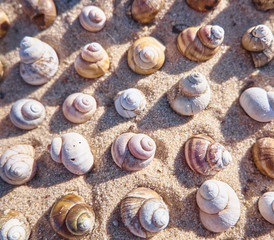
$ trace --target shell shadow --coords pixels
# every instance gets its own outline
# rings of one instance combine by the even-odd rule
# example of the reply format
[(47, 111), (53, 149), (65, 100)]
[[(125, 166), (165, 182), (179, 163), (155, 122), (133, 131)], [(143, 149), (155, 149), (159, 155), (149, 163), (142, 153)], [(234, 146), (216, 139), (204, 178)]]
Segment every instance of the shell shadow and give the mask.
[(80, 0), (65, 0), (61, 1), (54, 1), (57, 9), (57, 15), (59, 15), (69, 10), (75, 6), (76, 5), (80, 3)]
[(0, 182), (0, 199), (9, 193), (13, 191), (13, 189), (17, 188), (16, 187), (16, 186), (9, 184), (5, 182), (1, 179)]

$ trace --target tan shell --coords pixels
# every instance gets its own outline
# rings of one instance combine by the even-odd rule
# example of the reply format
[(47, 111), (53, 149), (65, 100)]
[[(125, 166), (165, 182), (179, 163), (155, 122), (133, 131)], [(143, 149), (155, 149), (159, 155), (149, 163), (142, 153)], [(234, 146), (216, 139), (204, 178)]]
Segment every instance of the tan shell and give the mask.
[(1, 9), (0, 10), (0, 38), (1, 38), (5, 35), (6, 35), (7, 32), (10, 26), (10, 23), (8, 18), (5, 12)]
[(187, 4), (192, 8), (198, 11), (202, 11), (203, 12), (212, 10), (219, 4), (221, 0), (186, 0)]
[(265, 192), (260, 198), (258, 202), (258, 207), (261, 214), (264, 218), (266, 220), (272, 224), (274, 224), (274, 192)]
[(253, 2), (258, 10), (260, 10), (265, 11), (270, 9), (274, 9), (274, 1), (272, 0), (253, 0)]

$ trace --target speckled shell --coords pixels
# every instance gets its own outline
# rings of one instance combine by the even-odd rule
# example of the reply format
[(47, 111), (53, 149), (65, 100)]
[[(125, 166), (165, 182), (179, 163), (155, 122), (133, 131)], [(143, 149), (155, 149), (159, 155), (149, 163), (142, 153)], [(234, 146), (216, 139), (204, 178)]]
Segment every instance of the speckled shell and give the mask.
[(258, 202), (258, 207), (261, 214), (264, 218), (266, 220), (272, 224), (274, 224), (274, 192), (265, 192), (260, 198)]
[(139, 90), (134, 88), (130, 88), (130, 89), (125, 90), (118, 93), (114, 100), (116, 109), (119, 114), (120, 115), (125, 118), (132, 118), (140, 114), (145, 107), (146, 103), (146, 99), (144, 94)]
[(270, 9), (274, 9), (274, 1), (272, 0), (253, 0), (253, 2), (258, 10), (260, 10), (265, 11)]
[(67, 239), (79, 239), (88, 234), (92, 232), (95, 222), (95, 215), (92, 207), (85, 203), (83, 198), (74, 194), (67, 194), (56, 201), (52, 208), (50, 215), (50, 223), (55, 232), (61, 236)]
[(5, 12), (1, 9), (0, 10), (0, 38), (1, 38), (5, 35), (6, 35), (7, 32), (10, 26), (10, 23), (8, 18)]
[(166, 228), (169, 222), (169, 213), (168, 209), (166, 205), (158, 193), (150, 189), (142, 187), (140, 187), (128, 193), (121, 203), (121, 214), (122, 220), (124, 224), (129, 231), (136, 236), (143, 238), (147, 238), (152, 236), (162, 230)]
[(219, 49), (223, 41), (224, 37), (224, 32), (223, 28), (217, 25), (206, 25), (201, 27), (190, 27), (184, 30), (178, 35), (177, 42), (177, 47), (181, 54), (191, 60), (199, 62), (201, 61), (205, 61), (213, 57), (213, 56)]
[(237, 222), (240, 216), (240, 202), (236, 194), (232, 188), (227, 184), (223, 182), (214, 180), (206, 180), (199, 189), (196, 196), (196, 200), (199, 208), (200, 208), (200, 219), (205, 228), (213, 232), (222, 232), (234, 226)]
[(261, 172), (263, 174), (272, 178), (274, 178), (274, 138), (267, 137), (257, 140), (256, 142), (253, 146), (252, 151), (254, 161), (257, 167)]
[(112, 145), (111, 151), (112, 157), (115, 162), (121, 169), (129, 171), (137, 171), (142, 169), (149, 165), (149, 163), (153, 160), (155, 153), (156, 149), (156, 145), (154, 141), (148, 136), (144, 134), (124, 133), (115, 139)]
[(34, 176), (36, 172), (36, 162), (34, 159), (35, 152), (34, 148), (30, 145), (16, 145), (11, 147), (3, 153), (0, 159), (0, 177), (6, 182), (13, 185), (21, 185), (31, 180)]
[(24, 37), (20, 43), (20, 48), (19, 52), (21, 64), (20, 62), (20, 74), (24, 81), (32, 85), (41, 85), (51, 80), (53, 76), (54, 76), (58, 69), (59, 61), (56, 53), (52, 47), (36, 38), (28, 37)]
[(74, 123), (83, 123), (89, 120), (90, 120), (91, 116), (95, 113), (97, 106), (96, 100), (90, 95), (82, 93), (76, 93), (69, 95), (64, 102), (62, 108), (64, 116), (70, 121)]
[(253, 88), (249, 88), (242, 93), (240, 97), (240, 104), (241, 106), (248, 115), (253, 119), (260, 122), (269, 122), (273, 120), (274, 120), (274, 92), (266, 92), (264, 89), (256, 87), (251, 87)]
[(93, 166), (93, 156), (90, 150), (87, 140), (81, 135), (77, 133), (72, 132), (68, 133), (62, 135), (61, 137), (57, 137), (53, 139), (51, 143), (48, 147), (48, 151), (50, 152), (51, 156), (54, 161), (59, 163), (63, 163), (66, 168), (71, 172), (78, 175), (82, 175), (89, 172)]
[(134, 42), (132, 46), (129, 48), (128, 52), (128, 56), (127, 58), (129, 67), (135, 72), (139, 74), (150, 74), (155, 72), (161, 68), (165, 60), (165, 53), (164, 55), (165, 47), (158, 40), (152, 37), (142, 37)]
[(28, 240), (30, 236), (31, 232), (31, 229), (29, 224), (27, 220), (22, 213), (18, 212), (17, 211), (9, 209), (4, 211), (0, 211), (0, 236), (1, 240)]
[(43, 105), (39, 102), (35, 100), (31, 99), (20, 99), (13, 104), (10, 111), (9, 117), (13, 124), (20, 129), (29, 130), (33, 129), (39, 126), (43, 121), (46, 115), (45, 109)]
[(186, 0), (187, 4), (192, 8), (198, 11), (202, 11), (203, 12), (212, 10), (219, 4), (221, 0)]

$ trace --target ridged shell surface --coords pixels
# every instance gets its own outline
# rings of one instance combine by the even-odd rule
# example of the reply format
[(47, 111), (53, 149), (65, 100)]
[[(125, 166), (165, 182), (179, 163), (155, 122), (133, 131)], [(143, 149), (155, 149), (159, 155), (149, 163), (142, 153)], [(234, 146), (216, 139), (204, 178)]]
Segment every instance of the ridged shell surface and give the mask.
[(192, 8), (198, 11), (202, 11), (203, 12), (212, 10), (219, 4), (221, 0), (186, 0), (187, 4)]
[(260, 198), (258, 202), (258, 207), (261, 214), (264, 218), (266, 220), (272, 224), (274, 224), (274, 192), (265, 192)]

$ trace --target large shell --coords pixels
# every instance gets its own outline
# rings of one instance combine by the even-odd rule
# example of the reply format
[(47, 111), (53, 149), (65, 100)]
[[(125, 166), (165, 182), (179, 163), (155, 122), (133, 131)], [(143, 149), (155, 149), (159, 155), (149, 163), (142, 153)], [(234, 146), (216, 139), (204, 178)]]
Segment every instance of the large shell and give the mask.
[(26, 183), (32, 179), (36, 172), (36, 162), (34, 159), (35, 152), (34, 148), (30, 145), (16, 145), (11, 147), (3, 153), (0, 159), (0, 175), (3, 180), (8, 183), (14, 185), (20, 185)]
[(191, 60), (199, 62), (201, 61), (205, 61), (213, 57), (213, 56), (219, 49), (223, 41), (224, 37), (224, 32), (223, 28), (217, 25), (206, 25), (201, 27), (191, 27), (187, 28), (181, 32), (178, 36), (177, 41), (177, 46), (182, 55), (186, 57)]
[(20, 73), (24, 81), (32, 85), (40, 85), (50, 81), (57, 71), (58, 69), (59, 61), (56, 53), (52, 47), (36, 38), (30, 37), (24, 37), (20, 43), (20, 49), (19, 53), (20, 57)]
[(156, 149), (156, 145), (154, 141), (148, 136), (144, 134), (124, 133), (115, 139), (112, 145), (111, 151), (112, 157), (115, 162), (121, 169), (129, 171), (137, 171), (149, 165), (149, 163), (153, 160), (155, 153)]
[(128, 52), (128, 56), (127, 58), (129, 67), (135, 72), (139, 74), (150, 74), (155, 72), (161, 68), (165, 60), (165, 53), (164, 55), (165, 47), (158, 40), (152, 37), (142, 37), (134, 42), (132, 46), (129, 48)]
[(169, 220), (169, 213), (168, 209), (166, 205), (160, 196), (154, 191), (147, 188), (142, 187), (135, 189), (128, 194), (121, 202), (121, 214), (122, 220), (124, 224), (129, 231), (136, 236), (143, 238), (147, 238), (152, 236), (167, 227)]
[(261, 214), (264, 218), (265, 219), (272, 224), (274, 224), (274, 192), (265, 192), (260, 198), (258, 203), (258, 207)]
[(5, 12), (1, 9), (0, 10), (0, 38), (2, 38), (5, 34), (6, 36), (7, 31), (8, 31), (10, 24), (9, 20)]
[(212, 10), (219, 4), (221, 0), (186, 0), (187, 4), (192, 8), (198, 11), (202, 11), (203, 12)]
[(246, 113), (252, 118), (257, 121), (262, 122), (269, 122), (273, 120), (274, 120), (274, 92), (267, 92), (263, 89), (258, 87), (251, 87), (253, 88), (249, 88), (242, 93), (240, 97), (240, 104)]
[(50, 215), (50, 223), (55, 232), (67, 239), (78, 239), (92, 232), (95, 222), (95, 215), (92, 207), (85, 203), (83, 198), (74, 194), (67, 194), (56, 201), (52, 208)]
[(144, 94), (139, 90), (134, 88), (130, 88), (130, 89), (125, 90), (118, 93), (114, 100), (115, 102), (115, 107), (117, 111), (122, 117), (127, 118), (132, 118), (139, 114), (144, 110), (146, 103), (146, 99)]
[(274, 1), (272, 0), (253, 0), (253, 2), (255, 5), (257, 9), (264, 11), (271, 9), (274, 9)]
[(51, 143), (48, 147), (49, 153), (50, 151), (51, 156), (54, 161), (59, 163), (63, 163), (66, 168), (71, 172), (78, 175), (83, 175), (90, 171), (93, 165), (94, 160), (87, 141), (83, 136), (77, 133), (72, 132), (68, 133), (62, 135), (61, 137), (57, 137), (53, 139)]
[(207, 230), (214, 232), (221, 232), (225, 231), (236, 224), (240, 216), (240, 202), (236, 194), (232, 188), (227, 184), (223, 182), (214, 180), (206, 180), (199, 189), (196, 196), (197, 203), (200, 210), (200, 218), (202, 223)]

